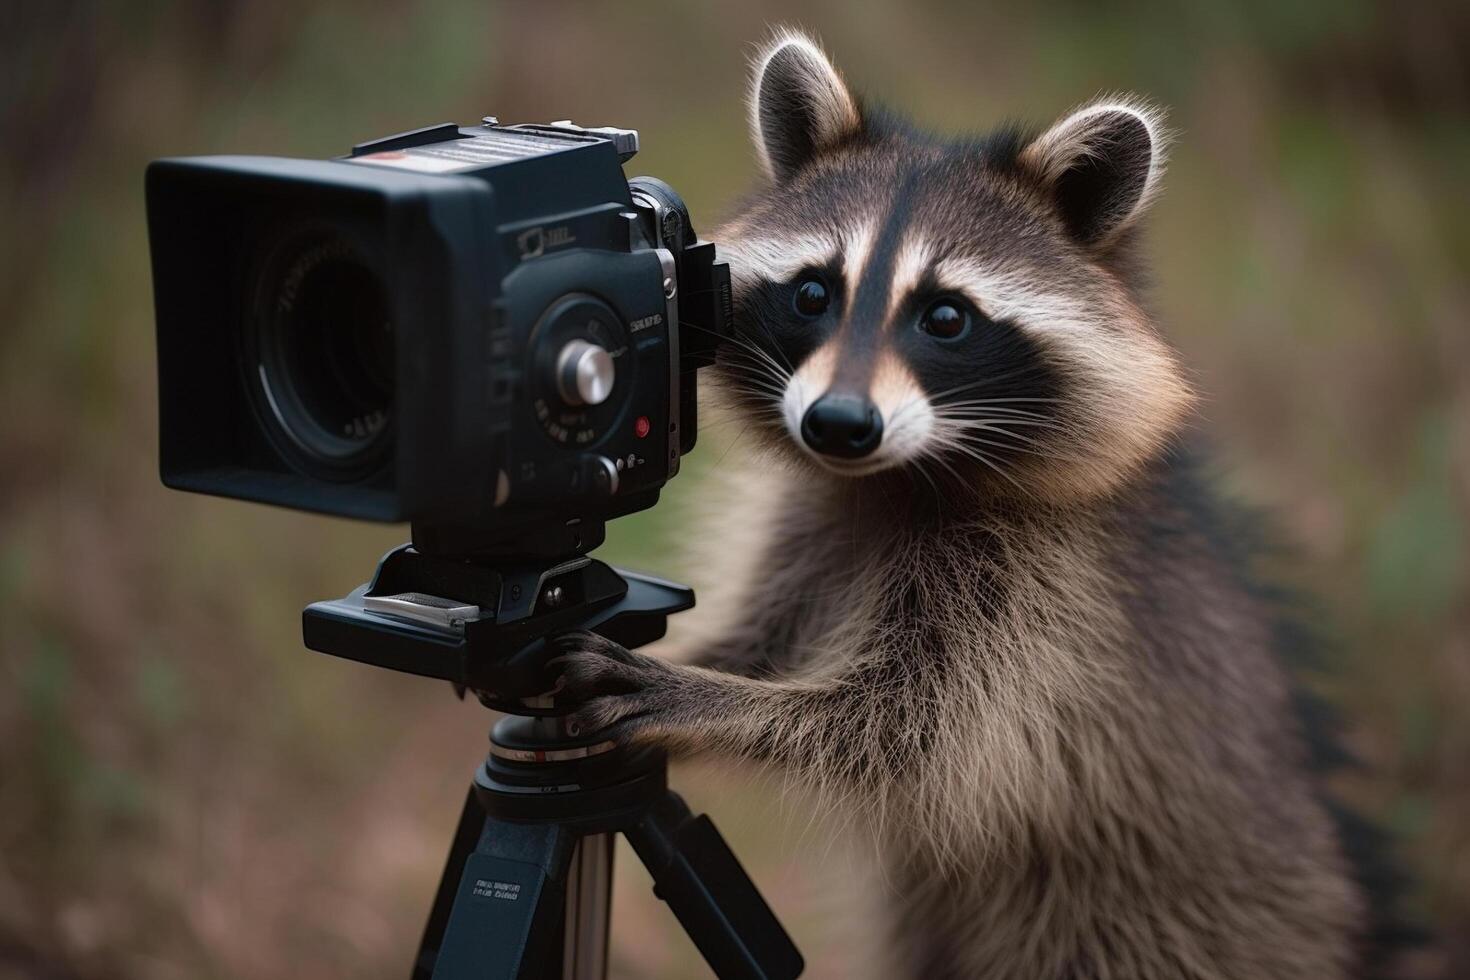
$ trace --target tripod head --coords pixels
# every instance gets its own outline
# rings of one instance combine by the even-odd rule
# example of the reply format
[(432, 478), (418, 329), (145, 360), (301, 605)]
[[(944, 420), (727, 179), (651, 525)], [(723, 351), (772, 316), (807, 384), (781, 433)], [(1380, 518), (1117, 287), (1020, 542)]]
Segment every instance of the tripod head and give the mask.
[(303, 613), (303, 637), (310, 649), (376, 666), (451, 681), (459, 692), (473, 691), (487, 707), (510, 714), (540, 716), (566, 713), (549, 692), (555, 680), (545, 663), (553, 656), (545, 640), (576, 628), (594, 631), (631, 649), (663, 637), (669, 615), (695, 605), (691, 588), (650, 576), (618, 570), (574, 550), (560, 555), (464, 560), (431, 556), (405, 544), (383, 556), (372, 580), (343, 598), (311, 604)]

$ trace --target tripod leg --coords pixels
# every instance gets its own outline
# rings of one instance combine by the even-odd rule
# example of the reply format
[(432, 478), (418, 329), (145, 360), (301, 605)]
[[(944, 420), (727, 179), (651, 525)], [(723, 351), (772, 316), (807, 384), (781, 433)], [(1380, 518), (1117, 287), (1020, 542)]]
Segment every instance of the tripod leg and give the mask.
[(480, 837), (486, 816), (472, 786), (467, 795), (415, 961), (410, 980), (430, 980), (467, 858), (473, 851)]
[(624, 832), (654, 879), (655, 893), (667, 903), (720, 980), (793, 980), (804, 970), (804, 959), (707, 816), (693, 816), (681, 798), (671, 790)]
[(413, 980), (545, 980), (563, 976), (563, 934), (566, 922), (566, 885), (579, 834), (556, 824), (518, 824), (487, 817), (473, 795), (467, 802), (413, 974)]
[(586, 835), (578, 843), (571, 864), (566, 887), (566, 921), (563, 942), (563, 980), (606, 980), (613, 858), (613, 835), (608, 833)]

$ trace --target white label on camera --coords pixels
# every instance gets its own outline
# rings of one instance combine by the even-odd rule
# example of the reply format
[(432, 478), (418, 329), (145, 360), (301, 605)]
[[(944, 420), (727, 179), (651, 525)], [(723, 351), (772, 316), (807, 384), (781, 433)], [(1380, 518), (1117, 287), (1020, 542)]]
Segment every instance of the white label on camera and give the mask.
[(351, 157), (349, 161), (429, 173), (443, 173), (482, 167), (516, 159), (541, 155), (570, 148), (586, 142), (554, 138), (521, 131), (490, 131), (481, 135), (457, 138), (395, 150), (388, 150)]

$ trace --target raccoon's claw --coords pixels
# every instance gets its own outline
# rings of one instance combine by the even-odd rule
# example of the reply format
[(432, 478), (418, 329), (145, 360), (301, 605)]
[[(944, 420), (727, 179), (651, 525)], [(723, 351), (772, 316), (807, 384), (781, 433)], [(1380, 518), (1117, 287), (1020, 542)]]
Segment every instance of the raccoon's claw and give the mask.
[(548, 662), (548, 666), (560, 675), (555, 690), (557, 698), (579, 708), (569, 722), (581, 731), (599, 729), (647, 709), (646, 702), (656, 697), (674, 676), (674, 669), (663, 660), (633, 652), (603, 637), (587, 632), (575, 632), (558, 637), (551, 643), (561, 654)]
[(629, 650), (596, 634), (580, 632), (561, 636), (551, 642), (560, 654), (549, 665), (561, 674), (555, 698), (575, 710), (567, 719), (567, 732), (574, 736), (597, 732), (598, 736), (621, 744), (657, 744), (673, 753), (694, 749), (697, 745), (689, 724), (718, 693), (701, 670)]
[(548, 645), (560, 655), (548, 662), (553, 666), (565, 658), (580, 653), (594, 653), (627, 663), (634, 655), (630, 650), (605, 637), (587, 630), (576, 630), (548, 639)]
[(567, 726), (568, 733), (574, 736), (585, 733), (596, 732), (600, 736), (612, 741), (623, 743), (635, 741), (639, 732), (647, 727), (654, 714), (653, 708), (647, 695), (641, 694), (612, 695), (595, 698), (585, 704), (568, 719)]

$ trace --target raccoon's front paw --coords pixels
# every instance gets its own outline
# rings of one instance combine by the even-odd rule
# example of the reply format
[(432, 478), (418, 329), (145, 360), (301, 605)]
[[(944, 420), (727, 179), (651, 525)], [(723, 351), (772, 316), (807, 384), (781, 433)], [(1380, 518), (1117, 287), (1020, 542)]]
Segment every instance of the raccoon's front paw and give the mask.
[(597, 634), (578, 630), (550, 641), (559, 654), (548, 665), (559, 674), (555, 697), (577, 706), (567, 723), (569, 735), (601, 730), (613, 741), (646, 741), (670, 720), (679, 680), (678, 668), (662, 660), (629, 650)]

